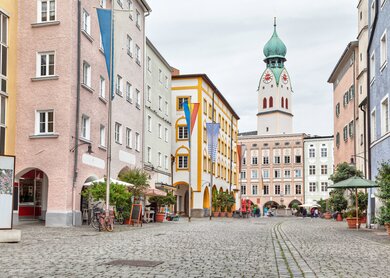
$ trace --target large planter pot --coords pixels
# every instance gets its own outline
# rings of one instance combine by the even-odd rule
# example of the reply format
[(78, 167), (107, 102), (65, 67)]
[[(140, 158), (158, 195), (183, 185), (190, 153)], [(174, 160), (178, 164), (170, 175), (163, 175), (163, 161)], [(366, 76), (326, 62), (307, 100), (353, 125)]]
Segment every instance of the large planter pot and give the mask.
[(156, 222), (160, 222), (160, 223), (164, 221), (165, 214), (163, 213), (156, 213), (156, 218), (155, 216)]
[(226, 212), (221, 212), (220, 215), (220, 217), (225, 217), (226, 216)]
[(348, 224), (348, 228), (351, 229), (356, 229), (357, 223), (358, 221), (358, 228), (360, 228), (360, 223), (361, 225), (360, 219), (352, 218), (346, 218)]
[(341, 213), (338, 213), (337, 216), (336, 221), (343, 221), (343, 219)]
[(126, 225), (130, 225), (130, 218), (126, 218), (124, 221), (125, 226)]
[(226, 217), (231, 218), (233, 217), (233, 212), (227, 212), (226, 215)]
[(330, 212), (326, 212), (325, 214), (324, 212), (324, 218), (327, 219), (331, 219), (332, 217), (331, 213)]
[(214, 211), (213, 213), (213, 217), (219, 217), (219, 212)]
[(366, 215), (363, 215), (359, 220), (361, 224), (366, 224), (367, 223), (367, 219)]
[(385, 227), (387, 230), (388, 235), (390, 236), (390, 223), (385, 223), (385, 225), (384, 223)]

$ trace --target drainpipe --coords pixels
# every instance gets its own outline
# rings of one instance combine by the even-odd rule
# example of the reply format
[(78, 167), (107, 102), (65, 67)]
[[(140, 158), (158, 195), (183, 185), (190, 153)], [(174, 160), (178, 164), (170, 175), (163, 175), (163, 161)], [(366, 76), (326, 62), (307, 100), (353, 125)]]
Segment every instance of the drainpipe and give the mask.
[(353, 129), (354, 135), (353, 133), (354, 139), (354, 149), (353, 154), (355, 158), (355, 168), (356, 166), (356, 158), (357, 160), (356, 154), (357, 154), (356, 150), (357, 146), (356, 141), (357, 137), (355, 136), (357, 135), (356, 130), (356, 103), (357, 99), (356, 94), (356, 61), (355, 56), (356, 54), (354, 49), (352, 59), (353, 59), (352, 63), (353, 69), (353, 88), (354, 92), (353, 111)]
[(79, 132), (80, 122), (79, 118), (80, 112), (80, 93), (81, 79), (80, 74), (81, 68), (80, 64), (81, 58), (81, 0), (77, 1), (78, 8), (77, 6), (78, 11), (77, 16), (78, 16), (77, 25), (77, 75), (76, 98), (76, 118), (75, 139), (75, 143), (76, 147), (74, 150), (74, 169), (73, 174), (72, 197), (72, 224), (74, 227), (76, 223), (75, 214), (75, 194), (76, 184), (78, 172), (78, 149), (77, 145), (79, 140)]
[(233, 114), (232, 112), (231, 119), (231, 123), (230, 138), (231, 136), (230, 145), (230, 179), (229, 192), (231, 192), (232, 184), (232, 176), (233, 152)]

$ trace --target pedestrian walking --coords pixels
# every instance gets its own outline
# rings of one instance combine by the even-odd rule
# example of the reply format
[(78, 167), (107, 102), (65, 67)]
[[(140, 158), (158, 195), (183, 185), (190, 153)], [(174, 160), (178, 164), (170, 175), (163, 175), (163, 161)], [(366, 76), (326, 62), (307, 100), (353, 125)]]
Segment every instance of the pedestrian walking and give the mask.
[(318, 218), (319, 214), (319, 212), (318, 208), (315, 208), (314, 213), (314, 217), (317, 218)]
[(307, 212), (306, 208), (303, 208), (302, 213), (303, 218), (305, 218), (307, 216)]

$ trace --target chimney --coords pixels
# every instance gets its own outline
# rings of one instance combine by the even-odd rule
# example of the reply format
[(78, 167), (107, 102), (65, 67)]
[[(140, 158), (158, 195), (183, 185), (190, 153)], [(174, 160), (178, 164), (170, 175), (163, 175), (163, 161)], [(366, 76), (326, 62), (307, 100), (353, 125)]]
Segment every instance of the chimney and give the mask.
[(180, 70), (173, 67), (171, 67), (171, 70), (172, 76), (176, 76), (180, 75)]

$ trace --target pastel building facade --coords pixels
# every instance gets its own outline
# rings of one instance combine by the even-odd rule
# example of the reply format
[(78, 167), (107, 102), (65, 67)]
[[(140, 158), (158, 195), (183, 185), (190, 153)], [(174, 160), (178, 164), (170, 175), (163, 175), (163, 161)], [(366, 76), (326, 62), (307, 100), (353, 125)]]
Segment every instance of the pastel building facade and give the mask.
[(145, 78), (146, 82), (145, 87), (145, 99), (144, 141), (144, 168), (150, 175), (150, 185), (152, 188), (156, 187), (161, 187), (164, 185), (172, 185), (171, 162), (172, 129), (171, 114), (172, 105), (171, 104), (171, 68), (168, 63), (147, 37), (146, 43)]
[[(344, 162), (350, 163), (355, 161), (358, 142), (356, 132), (356, 119), (358, 118), (359, 110), (356, 94), (357, 79), (357, 75), (359, 64), (359, 55), (358, 42), (354, 41), (348, 44), (328, 80), (329, 83), (333, 84), (334, 129), (334, 162), (335, 166)], [(364, 164), (358, 164), (362, 166), (362, 170), (364, 170)]]
[(17, 38), (18, 16), (18, 2), (11, 0), (5, 0), (0, 2), (0, 22), (1, 26), (0, 31), (0, 155), (15, 155), (16, 117), (16, 97), (17, 51)]
[[(390, 49), (389, 37), (390, 27), (390, 5), (389, 1), (385, 1), (379, 0), (375, 1), (369, 0), (369, 44), (368, 48), (369, 70), (368, 79), (369, 85), (368, 89), (369, 95), (369, 110), (370, 116), (369, 126), (370, 178), (374, 181), (382, 162), (389, 162), (390, 158), (390, 152), (389, 99), (390, 95), (389, 91), (390, 85), (389, 57)], [(368, 210), (369, 212), (368, 221), (370, 222), (373, 216), (372, 214), (377, 210), (380, 205), (378, 201), (374, 201), (376, 189), (369, 190), (371, 199)]]
[(315, 203), (321, 199), (326, 200), (329, 196), (328, 186), (332, 184), (330, 177), (333, 173), (334, 164), (333, 157), (333, 136), (327, 136), (319, 137), (306, 137), (304, 140), (304, 180), (305, 184), (304, 195), (304, 203)]
[(114, 69), (115, 89), (114, 98), (112, 102), (112, 117), (111, 136), (112, 140), (111, 149), (111, 177), (117, 178), (121, 171), (131, 168), (143, 168), (143, 146), (144, 136), (143, 132), (144, 110), (145, 57), (145, 17), (151, 10), (146, 1), (113, 1), (114, 5), (114, 16), (115, 20), (114, 31)]
[[(238, 167), (237, 158), (238, 116), (219, 90), (205, 74), (192, 74), (188, 75), (172, 75), (171, 105), (172, 109), (172, 124), (174, 128), (172, 134), (172, 152), (174, 156), (173, 171), (173, 184), (176, 188), (175, 194), (177, 198), (176, 212), (184, 214), (189, 214), (189, 198), (191, 198), (191, 213), (193, 217), (202, 217), (210, 214), (210, 195), (216, 191), (225, 191), (238, 198)], [(214, 114), (214, 122), (220, 123), (220, 128), (216, 161), (212, 171), (212, 163), (208, 152), (206, 123), (211, 123)], [(191, 149), (189, 149), (189, 136), (183, 109), (183, 101), (190, 103), (200, 103), (199, 112), (191, 138)], [(189, 183), (192, 187), (192, 195), (189, 194)], [(213, 174), (213, 183), (210, 187), (212, 172)], [(191, 179), (189, 172), (191, 164)]]

